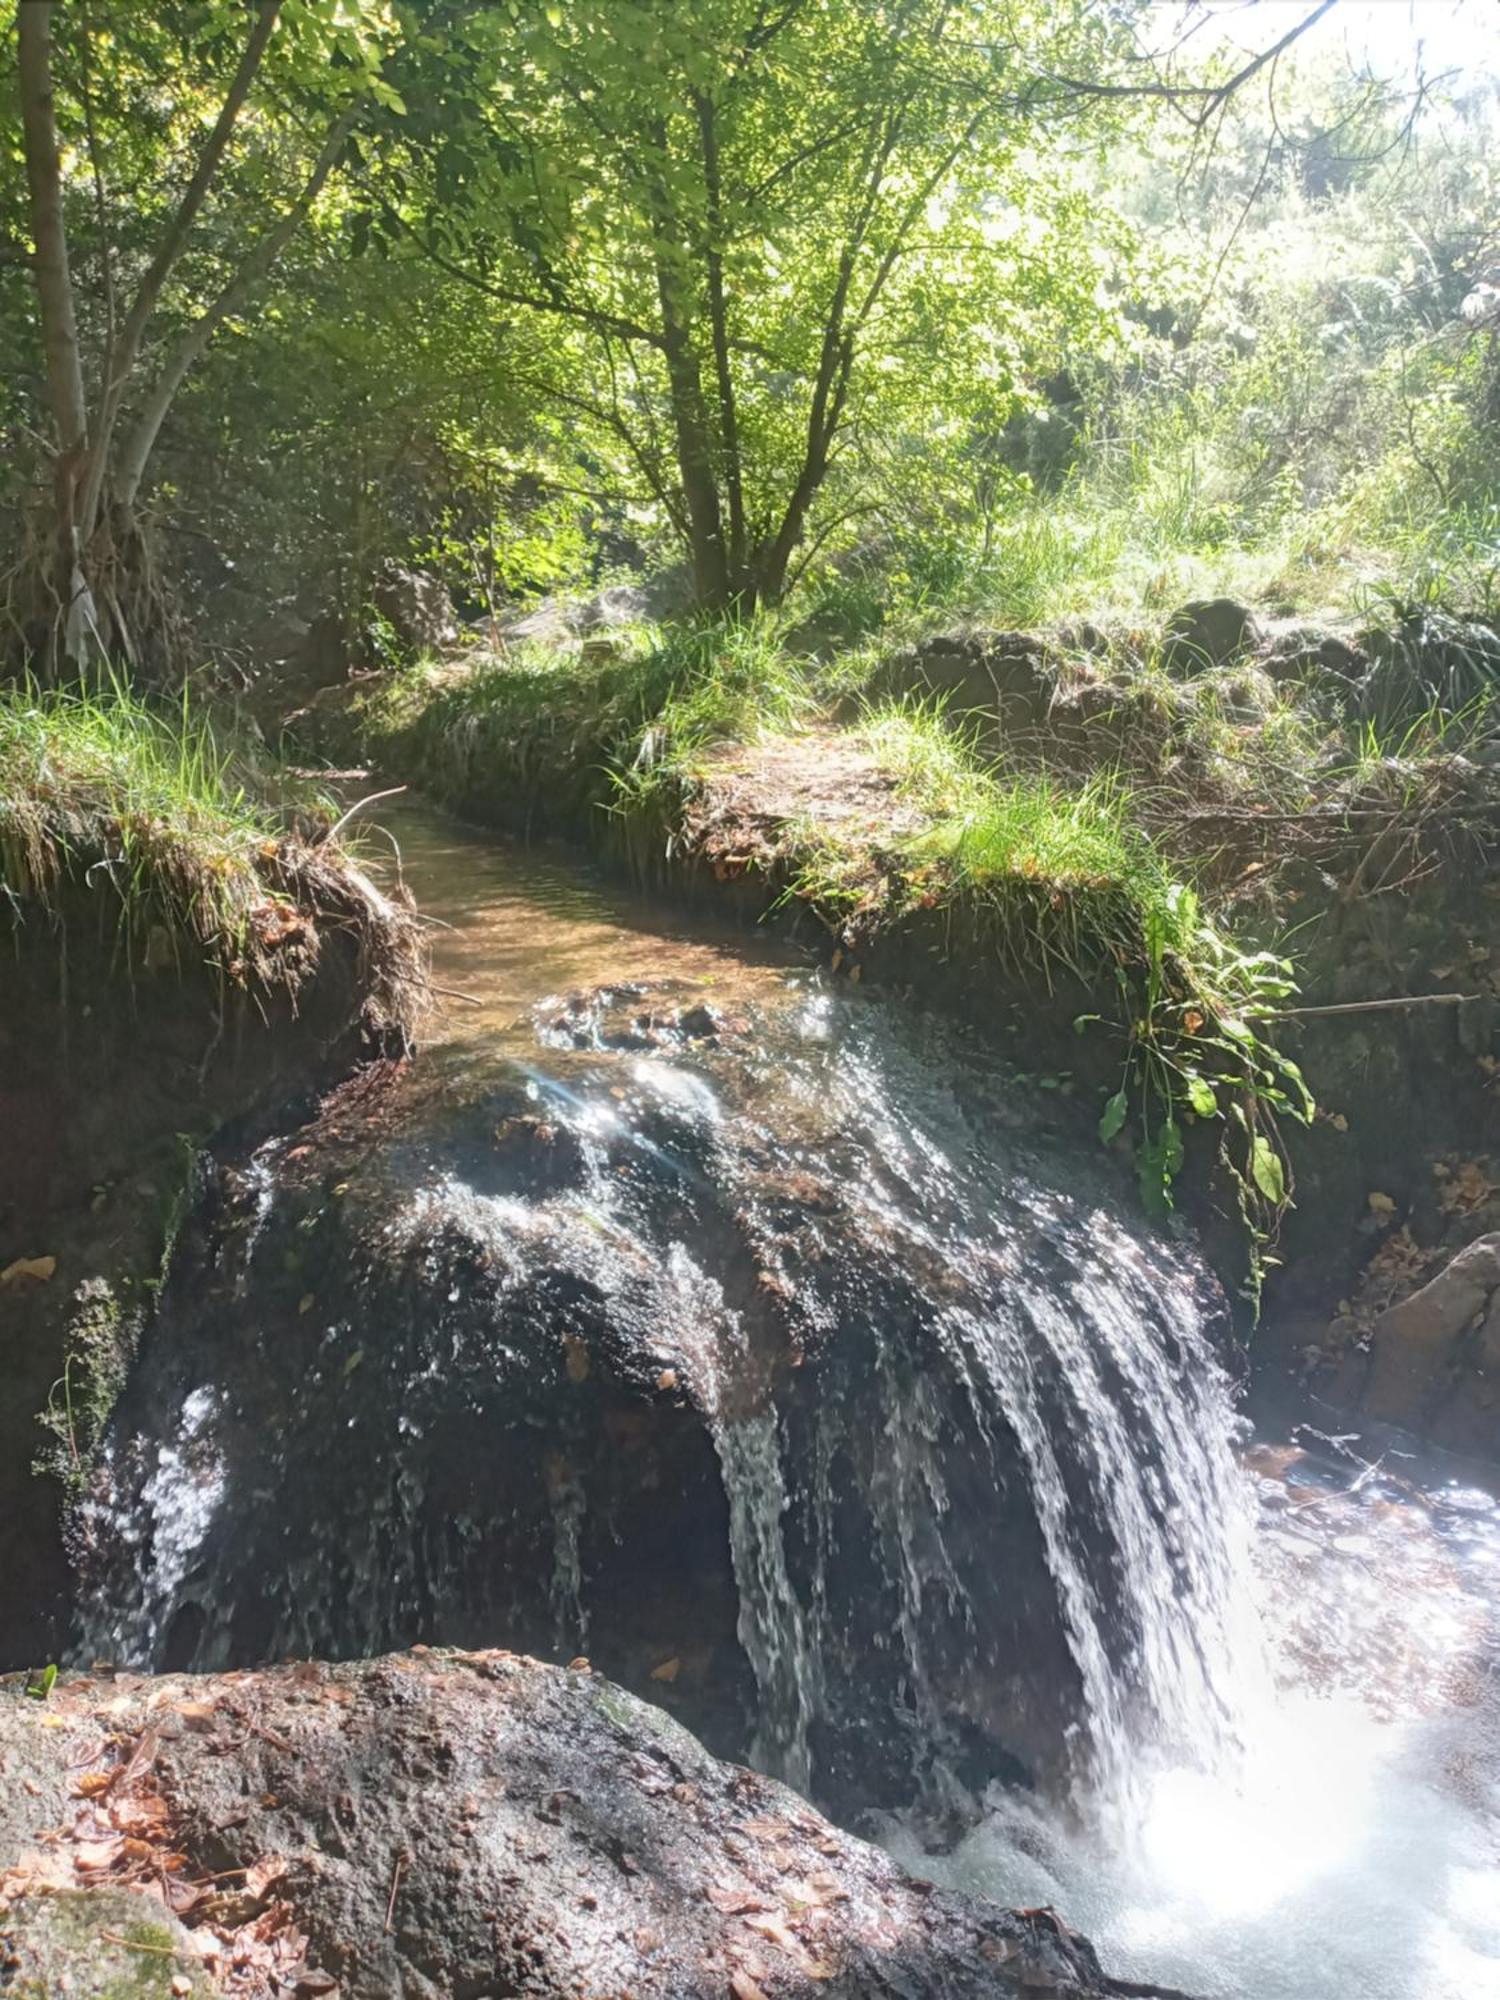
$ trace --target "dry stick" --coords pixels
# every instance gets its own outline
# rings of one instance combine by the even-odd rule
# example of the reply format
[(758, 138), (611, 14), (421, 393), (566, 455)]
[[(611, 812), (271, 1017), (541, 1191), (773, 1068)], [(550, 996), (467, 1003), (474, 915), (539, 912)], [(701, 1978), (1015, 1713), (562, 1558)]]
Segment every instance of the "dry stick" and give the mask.
[(1280, 1019), (1402, 1009), (1431, 1004), (1465, 1004), (1483, 999), (1489, 996), (1441, 993), (1418, 996), (1378, 999), (1359, 1002), (1314, 1006), (1277, 1010), (1270, 1018)]
[(185, 1958), (187, 1953), (175, 1947), (165, 1946), (131, 1940), (120, 1934), (110, 1931), (101, 1931), (100, 1936), (102, 1941), (133, 1951), (171, 1958)]
[(367, 795), (348, 808), (332, 826), (312, 844), (319, 846), (331, 843), (354, 816), (367, 806), (381, 800), (404, 793), (408, 789), (404, 784)]
[(408, 1852), (404, 1849), (397, 1854), (393, 1871), (391, 1887), (383, 1933), (388, 1934), (392, 1932), (394, 1910), (402, 1873), (409, 1859)]

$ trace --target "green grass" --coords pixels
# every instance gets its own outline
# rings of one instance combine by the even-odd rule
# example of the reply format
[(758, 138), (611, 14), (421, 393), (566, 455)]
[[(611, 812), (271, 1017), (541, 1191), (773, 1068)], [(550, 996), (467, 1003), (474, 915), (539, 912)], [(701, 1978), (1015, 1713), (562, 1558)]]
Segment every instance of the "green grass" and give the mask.
[(621, 781), (649, 791), (719, 741), (751, 741), (762, 728), (787, 728), (816, 705), (811, 666), (783, 651), (771, 620), (671, 628), (635, 627), (566, 647), (520, 649), (456, 664), (422, 660), (380, 685), (355, 720), (361, 751), (442, 801), (488, 822), (531, 832), (596, 833), (599, 810), (614, 803)]
[(18, 945), (31, 925), (112, 917), (122, 971), (207, 968), (234, 982), (293, 992), (318, 964), (323, 936), (342, 930), (352, 941), (371, 1028), (404, 1027), (418, 1001), (422, 978), (415, 920), (376, 892), (326, 833), (333, 817), (325, 807), (323, 830), (308, 840), (288, 831), (284, 816), (248, 781), (241, 761), (188, 702), (158, 709), (113, 680), (93, 687), (49, 688), (26, 684), (0, 689), (0, 910), (7, 910)]
[(1271, 1021), (1293, 989), (1288, 965), (1274, 953), (1243, 949), (1206, 915), (1200, 898), (1143, 830), (1141, 802), (1119, 776), (1099, 773), (1075, 783), (985, 763), (966, 734), (949, 726), (939, 703), (882, 707), (868, 716), (860, 733), (892, 780), (909, 829), (862, 855), (840, 836), (806, 839), (795, 858), (789, 891), (869, 939), (925, 911), (943, 923), (949, 953), (968, 961), (998, 960), (1019, 979), (1096, 995), (1101, 1011), (1081, 1018), (1114, 1030), (1120, 1041), (1120, 1077), (1100, 1120), (1104, 1139), (1130, 1138), (1147, 1207), (1165, 1211), (1184, 1160), (1184, 1128), (1206, 1122), (1220, 1129), (1220, 1158), (1237, 1191), (1255, 1251), (1250, 1275), (1258, 1291), (1261, 1254), (1290, 1193), (1290, 1172), (1277, 1121), (1307, 1119), (1313, 1109), (1299, 1072), (1275, 1047)]
[(77, 880), (115, 892), (126, 941), (148, 952), (153, 929), (233, 956), (248, 944), (252, 917), (268, 894), (255, 860), (266, 845), (275, 846), (278, 829), (270, 812), (250, 797), (208, 726), (186, 707), (168, 714), (150, 708), (117, 683), (89, 691), (21, 687), (0, 691), (0, 883), (16, 905), (53, 902), (64, 881)]

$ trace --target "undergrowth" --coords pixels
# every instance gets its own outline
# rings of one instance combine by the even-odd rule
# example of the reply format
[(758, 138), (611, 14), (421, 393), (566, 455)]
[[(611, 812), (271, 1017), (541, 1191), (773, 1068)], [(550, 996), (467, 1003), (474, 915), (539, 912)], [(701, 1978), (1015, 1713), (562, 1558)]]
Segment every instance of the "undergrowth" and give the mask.
[[(1132, 1139), (1143, 1200), (1151, 1212), (1164, 1213), (1184, 1162), (1184, 1127), (1210, 1121), (1222, 1126), (1221, 1152), (1255, 1245), (1251, 1279), (1256, 1287), (1277, 1219), (1291, 1196), (1291, 1176), (1278, 1121), (1307, 1121), (1313, 1105), (1299, 1070), (1274, 1044), (1272, 1022), (1294, 988), (1288, 963), (1274, 952), (1242, 950), (1208, 918), (1195, 891), (1175, 874), (1139, 823), (1139, 807), (1121, 778), (1097, 774), (1078, 785), (986, 765), (966, 736), (945, 724), (940, 706), (904, 704), (876, 710), (864, 725), (865, 739), (894, 781), (897, 797), (917, 807), (918, 829), (898, 836), (883, 859), (882, 922), (916, 908), (942, 912), (951, 940), (999, 958), (1013, 974), (1053, 986), (1066, 978), (1090, 990), (1114, 988), (1118, 1015), (1080, 1015), (1079, 1028), (1097, 1023), (1123, 1033), (1121, 1077), (1100, 1118), (1103, 1140)], [(793, 892), (824, 908), (852, 907), (861, 894), (846, 851), (812, 848), (793, 877)]]

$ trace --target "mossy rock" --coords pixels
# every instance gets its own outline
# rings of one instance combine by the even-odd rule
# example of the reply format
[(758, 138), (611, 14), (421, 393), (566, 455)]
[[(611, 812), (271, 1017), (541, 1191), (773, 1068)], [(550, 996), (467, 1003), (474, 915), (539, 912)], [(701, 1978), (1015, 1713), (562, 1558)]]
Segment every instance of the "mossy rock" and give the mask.
[(202, 1969), (201, 1957), (188, 1931), (155, 1901), (123, 1889), (99, 1889), (41, 1892), (24, 1898), (0, 1918), (0, 1979), (9, 2000), (130, 2000), (212, 2000), (217, 1990)]

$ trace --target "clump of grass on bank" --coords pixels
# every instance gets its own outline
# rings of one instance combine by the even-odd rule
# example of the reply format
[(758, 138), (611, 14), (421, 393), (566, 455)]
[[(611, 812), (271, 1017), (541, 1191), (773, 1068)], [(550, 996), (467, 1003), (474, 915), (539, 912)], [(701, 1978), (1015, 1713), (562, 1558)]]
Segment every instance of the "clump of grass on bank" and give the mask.
[(373, 888), (324, 827), (308, 839), (287, 831), (271, 807), (255, 796), (207, 722), (188, 707), (154, 709), (117, 680), (92, 688), (0, 688), (0, 895), (19, 934), (35, 920), (63, 924), (88, 904), (113, 917), (121, 973), (204, 967), (235, 984), (294, 996), (317, 970), (326, 932), (342, 933), (354, 946), (354, 976), (371, 1030), (405, 1029), (423, 988), (416, 919)]
[(529, 647), (468, 661), (418, 661), (368, 695), (356, 720), (361, 752), (461, 812), (518, 830), (586, 835), (595, 830), (597, 810), (611, 802), (621, 773), (664, 774), (715, 741), (750, 740), (763, 728), (785, 727), (809, 712), (814, 700), (809, 665), (784, 653), (768, 620), (672, 628), (634, 627), (558, 648)]

